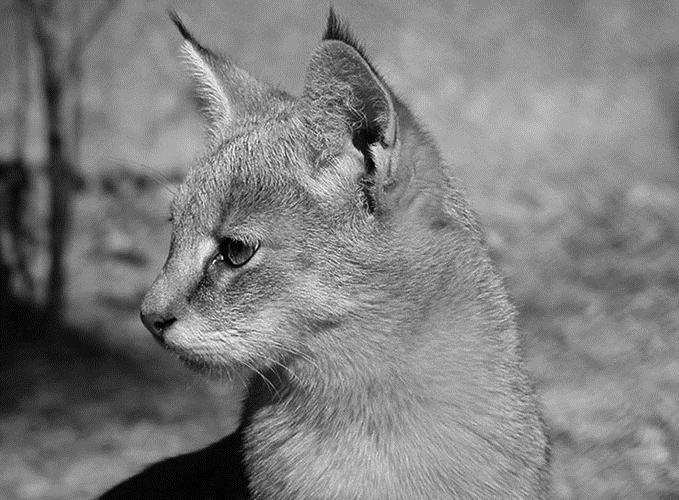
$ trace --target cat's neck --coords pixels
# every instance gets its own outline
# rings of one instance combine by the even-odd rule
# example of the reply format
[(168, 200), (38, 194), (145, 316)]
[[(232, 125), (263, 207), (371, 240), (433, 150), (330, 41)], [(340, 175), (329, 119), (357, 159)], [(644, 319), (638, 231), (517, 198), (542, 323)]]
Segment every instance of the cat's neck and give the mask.
[[(507, 466), (507, 457), (518, 453), (515, 444), (507, 442), (523, 432), (520, 424), (491, 414), (493, 405), (512, 406), (512, 389), (499, 383), (492, 386), (488, 382), (492, 374), (486, 370), (491, 363), (464, 348), (461, 356), (454, 340), (456, 332), (391, 332), (392, 344), (365, 346), (360, 353), (348, 339), (358, 335), (368, 336), (375, 331), (344, 328), (333, 330), (335, 349), (328, 348), (325, 355), (310, 353), (293, 361), (289, 367), (266, 374), (270, 382), (258, 378), (248, 399), (242, 428), (246, 465), (251, 482), (264, 493), (263, 497), (286, 498), (354, 498), (346, 489), (357, 485), (356, 498), (374, 489), (376, 498), (400, 498), (457, 497), (470, 490), (477, 479), (490, 485), (498, 477), (518, 473)], [(469, 456), (496, 456), (498, 466), (479, 468), (469, 460)], [(268, 479), (272, 471), (291, 480), (279, 486)], [(429, 474), (432, 481), (427, 483), (416, 480)], [(326, 487), (342, 487), (336, 492), (325, 492)], [(450, 484), (452, 474), (461, 477), (457, 483)], [(496, 394), (490, 394), (483, 386), (495, 387)], [(410, 345), (403, 345), (403, 338), (409, 335)], [(328, 481), (328, 471), (332, 471), (333, 481)], [(470, 334), (460, 331), (460, 339)], [(484, 366), (482, 373), (475, 366)]]
[[(280, 416), (285, 413), (320, 423), (334, 432), (340, 429), (372, 427), (370, 432), (379, 432), (395, 419), (416, 420), (427, 411), (431, 420), (430, 407), (444, 408), (448, 405), (452, 411), (470, 397), (470, 404), (479, 399), (476, 368), (468, 365), (476, 361), (491, 359), (499, 354), (487, 352), (478, 326), (465, 319), (455, 318), (449, 312), (435, 317), (413, 317), (412, 321), (403, 320), (409, 313), (401, 314), (395, 310), (380, 317), (352, 321), (328, 329), (318, 336), (318, 343), (310, 342), (310, 347), (264, 373), (255, 375), (246, 405), (246, 418), (256, 415)], [(460, 343), (471, 347), (461, 350)]]

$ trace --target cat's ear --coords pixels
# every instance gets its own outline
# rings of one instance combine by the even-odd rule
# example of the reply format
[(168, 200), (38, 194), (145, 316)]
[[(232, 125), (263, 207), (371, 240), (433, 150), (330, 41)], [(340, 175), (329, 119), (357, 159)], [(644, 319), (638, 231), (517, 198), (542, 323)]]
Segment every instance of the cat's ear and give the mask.
[(223, 56), (208, 49), (196, 40), (175, 11), (169, 10), (168, 14), (183, 37), (182, 54), (194, 85), (195, 95), (200, 105), (201, 111), (207, 122), (209, 134), (217, 136), (240, 116), (251, 114), (267, 100), (267, 86)]
[(312, 104), (312, 108), (323, 125), (337, 127), (346, 134), (354, 148), (362, 154), (364, 166), (360, 180), (367, 198), (366, 204), (370, 210), (378, 209), (382, 192), (394, 183), (399, 144), (398, 129), (398, 118), (391, 92), (371, 64), (356, 41), (331, 9), (324, 38), (312, 55), (307, 72), (303, 98)]

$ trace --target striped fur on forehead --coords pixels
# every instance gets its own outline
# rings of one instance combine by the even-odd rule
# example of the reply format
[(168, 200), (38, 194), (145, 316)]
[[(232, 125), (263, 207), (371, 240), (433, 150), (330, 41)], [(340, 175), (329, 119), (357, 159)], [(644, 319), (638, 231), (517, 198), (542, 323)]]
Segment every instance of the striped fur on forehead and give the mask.
[(308, 168), (311, 163), (308, 150), (300, 139), (300, 133), (294, 119), (269, 121), (232, 130), (222, 141), (214, 146), (189, 172), (173, 203), (174, 217), (200, 218), (204, 224), (212, 225), (217, 222), (204, 219), (206, 213), (217, 214), (225, 210), (250, 212), (254, 210), (267, 210), (284, 206), (290, 198), (304, 194)]
[(296, 116), (288, 114), (268, 117), (253, 123), (246, 123), (225, 132), (224, 139), (210, 150), (204, 161), (197, 168), (196, 174), (209, 177), (214, 176), (224, 179), (238, 177), (261, 184), (282, 182), (293, 179), (299, 181), (304, 177), (305, 167), (308, 154), (304, 139), (305, 134)]

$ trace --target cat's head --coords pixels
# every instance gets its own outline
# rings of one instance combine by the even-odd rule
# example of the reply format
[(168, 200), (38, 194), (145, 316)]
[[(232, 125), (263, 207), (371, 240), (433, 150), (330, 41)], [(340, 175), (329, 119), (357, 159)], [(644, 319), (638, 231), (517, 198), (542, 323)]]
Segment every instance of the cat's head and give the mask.
[(241, 368), (265, 369), (306, 352), (308, 345), (334, 328), (376, 310), (385, 315), (381, 302), (400, 286), (404, 271), (429, 250), (411, 231), (408, 244), (402, 245), (397, 219), (409, 211), (398, 208), (416, 203), (404, 193), (412, 173), (403, 167), (399, 126), (398, 105), (389, 89), (331, 11), (325, 36), (311, 58), (302, 95), (296, 98), (259, 81), (227, 59), (205, 48), (190, 34), (175, 14), (171, 16), (184, 37), (183, 50), (210, 133), (209, 150), (188, 173), (172, 204), (172, 237), (168, 259), (142, 304), (142, 320), (158, 339), (193, 367), (219, 373)]

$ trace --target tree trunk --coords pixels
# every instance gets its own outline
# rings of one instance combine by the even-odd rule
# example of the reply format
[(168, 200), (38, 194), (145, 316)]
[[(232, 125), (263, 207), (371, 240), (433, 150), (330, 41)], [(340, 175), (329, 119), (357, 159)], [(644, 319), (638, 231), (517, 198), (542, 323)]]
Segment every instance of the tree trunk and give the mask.
[(16, 182), (13, 188), (10, 201), (11, 205), (10, 224), (16, 262), (16, 273), (24, 286), (20, 292), (27, 300), (34, 300), (34, 285), (29, 263), (30, 232), (26, 225), (27, 194), (30, 187), (30, 174), (26, 158), (26, 146), (28, 135), (28, 120), (31, 91), (29, 42), (27, 21), (22, 5), (18, 1), (16, 13), (17, 30), (16, 35), (16, 66), (18, 99), (15, 114), (15, 133), (14, 156), (16, 171)]
[(81, 61), (79, 59), (73, 68), (72, 66), (71, 75), (73, 88), (74, 100), (72, 139), (71, 164), (74, 170), (73, 173), (74, 176), (80, 176), (82, 171), (80, 163), (80, 156), (82, 135), (83, 113), (82, 104), (83, 70)]
[[(23, 0), (33, 18), (36, 38), (42, 58), (42, 82), (47, 114), (48, 144), (48, 173), (50, 189), (50, 219), (49, 223), (50, 239), (49, 243), (50, 265), (46, 290), (45, 313), (48, 320), (60, 320), (65, 304), (65, 257), (68, 238), (75, 165), (68, 160), (79, 156), (79, 140), (82, 117), (80, 107), (80, 88), (82, 77), (82, 63), (80, 59), (89, 42), (96, 34), (121, 0), (109, 0), (98, 5), (84, 27), (70, 25), (71, 41), (69, 48), (59, 47), (59, 30), (64, 28), (58, 6), (68, 4), (49, 1)], [(74, 115), (66, 114), (70, 109), (65, 90), (69, 70), (73, 70), (77, 86), (77, 93), (75, 109), (75, 124), (67, 123), (65, 116), (74, 119)], [(68, 141), (68, 125), (75, 125), (75, 141)], [(80, 22), (80, 4), (75, 4), (73, 20)]]
[(48, 144), (48, 174), (50, 185), (50, 239), (49, 243), (50, 265), (46, 294), (45, 313), (48, 320), (58, 321), (62, 316), (65, 299), (65, 252), (68, 239), (68, 223), (70, 219), (71, 190), (70, 175), (70, 170), (66, 161), (61, 114), (64, 89), (61, 75), (53, 66), (52, 47), (43, 46), (43, 83), (47, 112)]
[[(81, 176), (80, 153), (83, 115), (82, 106), (82, 94), (83, 66), (82, 61), (83, 53), (86, 49), (85, 45), (79, 48), (77, 53), (70, 54), (68, 65), (68, 74), (70, 98), (67, 106), (72, 109), (71, 124), (66, 124), (70, 129), (70, 141), (68, 148), (69, 164), (73, 170), (72, 174), (75, 178)], [(82, 22), (81, 2), (76, 2), (73, 6), (71, 18), (71, 25), (77, 27), (82, 26)]]

